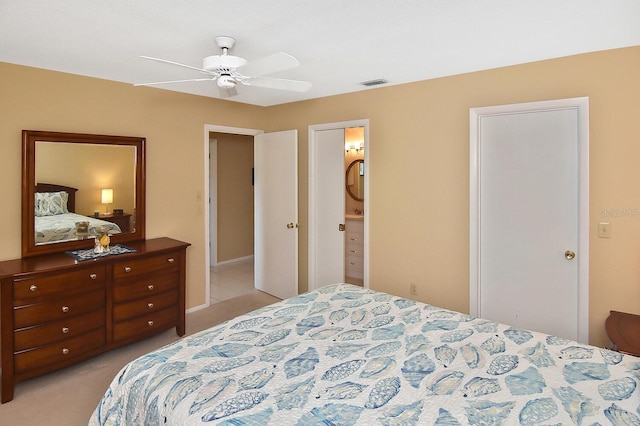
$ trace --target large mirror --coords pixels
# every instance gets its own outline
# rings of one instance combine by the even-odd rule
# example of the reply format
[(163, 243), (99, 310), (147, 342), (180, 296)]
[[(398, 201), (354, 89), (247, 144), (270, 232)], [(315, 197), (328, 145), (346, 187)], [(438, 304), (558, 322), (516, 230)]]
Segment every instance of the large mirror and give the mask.
[(145, 138), (23, 130), (22, 233), (22, 253), (24, 257), (90, 247), (97, 232), (108, 232), (113, 243), (145, 239)]
[(349, 165), (346, 172), (346, 178), (345, 183), (347, 192), (350, 196), (352, 198), (357, 201), (364, 201), (364, 175), (365, 171), (363, 159), (357, 159), (352, 162)]

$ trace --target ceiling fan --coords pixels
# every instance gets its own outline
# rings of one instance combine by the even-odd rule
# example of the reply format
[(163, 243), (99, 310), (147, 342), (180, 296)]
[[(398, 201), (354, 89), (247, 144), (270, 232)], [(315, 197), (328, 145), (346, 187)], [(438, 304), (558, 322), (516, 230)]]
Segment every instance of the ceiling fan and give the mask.
[(276, 53), (255, 61), (249, 62), (243, 58), (229, 54), (229, 50), (235, 45), (235, 39), (227, 36), (219, 36), (214, 39), (221, 49), (223, 54), (204, 57), (202, 68), (195, 67), (163, 59), (141, 55), (141, 58), (157, 61), (195, 70), (207, 75), (208, 77), (134, 84), (134, 86), (147, 86), (198, 81), (216, 81), (221, 97), (225, 98), (237, 95), (236, 85), (239, 83), (243, 85), (301, 92), (308, 90), (312, 84), (308, 82), (295, 80), (267, 77), (265, 75), (294, 68), (300, 65), (299, 61), (292, 56), (282, 52)]

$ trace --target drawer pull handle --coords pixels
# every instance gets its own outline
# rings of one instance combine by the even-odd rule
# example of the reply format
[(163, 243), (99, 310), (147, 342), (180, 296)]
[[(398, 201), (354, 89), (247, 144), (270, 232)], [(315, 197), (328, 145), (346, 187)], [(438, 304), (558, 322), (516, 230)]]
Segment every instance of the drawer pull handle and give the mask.
[(65, 355), (66, 355), (71, 351), (67, 348), (63, 348), (62, 350), (62, 354)]
[(35, 285), (31, 285), (29, 289), (30, 289), (31, 292), (34, 292), (38, 290), (38, 287)]
[(131, 270), (131, 267), (126, 266), (125, 268), (124, 266), (124, 271), (127, 273), (131, 272), (132, 268)]
[(352, 253), (357, 253), (357, 251), (352, 249), (349, 251)]
[(153, 303), (148, 303), (148, 305), (147, 305), (149, 309), (153, 309), (154, 305)]
[(355, 263), (354, 262), (350, 262), (350, 265), (355, 266)]
[(97, 274), (93, 273), (91, 274), (89, 275), (91, 276), (89, 276), (91, 280), (96, 280), (97, 278)]
[(62, 327), (62, 332), (63, 334), (67, 334), (69, 332), (69, 328), (67, 327)]
[(167, 259), (168, 263), (174, 263), (175, 261), (175, 259), (173, 258), (169, 258)]
[(154, 286), (155, 285), (151, 284), (147, 286), (149, 291), (153, 291), (154, 290)]
[(148, 322), (148, 326), (151, 327), (154, 325), (154, 321), (153, 320), (149, 320)]
[(66, 313), (70, 311), (68, 310), (71, 309), (67, 306), (62, 306), (62, 312)]

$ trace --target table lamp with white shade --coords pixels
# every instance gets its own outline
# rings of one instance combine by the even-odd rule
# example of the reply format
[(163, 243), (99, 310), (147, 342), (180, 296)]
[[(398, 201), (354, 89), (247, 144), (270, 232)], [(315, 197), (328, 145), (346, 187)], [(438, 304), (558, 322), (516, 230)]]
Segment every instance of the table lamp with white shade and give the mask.
[(105, 189), (102, 189), (102, 193), (101, 198), (102, 203), (106, 205), (106, 209), (104, 213), (109, 214), (108, 205), (112, 203), (113, 203), (113, 189), (109, 188)]

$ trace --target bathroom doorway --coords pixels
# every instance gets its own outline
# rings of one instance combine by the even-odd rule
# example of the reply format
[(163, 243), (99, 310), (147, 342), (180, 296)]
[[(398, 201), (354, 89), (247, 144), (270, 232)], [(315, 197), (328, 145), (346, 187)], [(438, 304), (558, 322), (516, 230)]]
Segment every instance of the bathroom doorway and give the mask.
[[(347, 255), (354, 248), (347, 245), (347, 219), (357, 222), (360, 248), (357, 253), (350, 253), (360, 257), (359, 275), (357, 284), (368, 287), (368, 238), (369, 218), (367, 214), (369, 201), (368, 132), (369, 122), (365, 119), (351, 121), (309, 126), (309, 282), (308, 289), (312, 290), (329, 284), (346, 281), (346, 270), (349, 265)], [(362, 158), (352, 166), (353, 179), (347, 177), (346, 171), (356, 159), (355, 155)], [(346, 135), (360, 132), (362, 140), (347, 140)], [(358, 200), (352, 198), (348, 201), (347, 183)], [(362, 198), (356, 195), (362, 189)], [(356, 128), (363, 129), (358, 131), (346, 130)]]
[(364, 126), (344, 128), (344, 147), (345, 151), (344, 160), (344, 179), (343, 183), (345, 203), (345, 219), (344, 274), (344, 282), (357, 285), (363, 286), (364, 256), (364, 224), (365, 210), (364, 205), (365, 197), (364, 193), (365, 189), (366, 164), (364, 157), (365, 148), (364, 139)]

